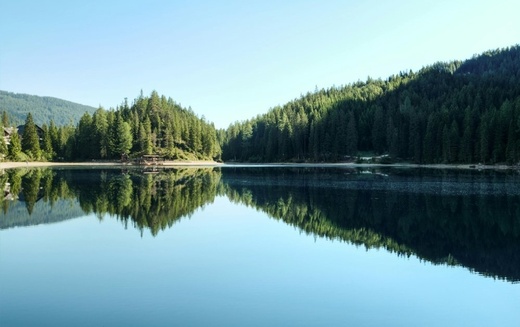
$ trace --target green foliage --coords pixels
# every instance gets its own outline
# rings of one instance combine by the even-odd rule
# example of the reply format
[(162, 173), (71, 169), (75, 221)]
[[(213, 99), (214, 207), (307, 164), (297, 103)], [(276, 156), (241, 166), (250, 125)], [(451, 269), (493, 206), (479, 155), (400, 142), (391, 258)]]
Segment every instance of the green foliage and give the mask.
[(126, 122), (118, 115), (116, 119), (115, 124), (113, 127), (113, 138), (111, 143), (108, 143), (111, 145), (110, 149), (113, 154), (128, 154), (132, 146), (132, 137), (130, 125)]
[(52, 141), (51, 136), (49, 128), (45, 125), (42, 126), (43, 131), (42, 146), (42, 155), (43, 159), (47, 160), (51, 160), (54, 159), (55, 155), (54, 150), (53, 152)]
[[(11, 191), (17, 199), (23, 196), (26, 212), (21, 212), (19, 206), (7, 208), (16, 212), (8, 212), (0, 223), (0, 228), (34, 224), (54, 221), (54, 203), (58, 202), (63, 204), (64, 200), (70, 200), (70, 218), (79, 216), (76, 203), (78, 203), (84, 213), (95, 213), (101, 218), (108, 213), (126, 223), (131, 222), (142, 231), (148, 228), (154, 236), (161, 230), (172, 226), (177, 220), (190, 215), (198, 208), (214, 201), (221, 173), (212, 169), (169, 169), (149, 176), (137, 170), (131, 170), (124, 175), (117, 170), (76, 170), (72, 172), (65, 170), (53, 170), (47, 169), (22, 169), (10, 170), (8, 178), (0, 181), (11, 183)], [(44, 216), (35, 211), (36, 206), (41, 199), (53, 207), (53, 215), (49, 215), (47, 209)], [(36, 215), (40, 221), (26, 216)], [(62, 215), (61, 220), (68, 218)], [(63, 207), (59, 211), (64, 213)]]
[(10, 144), (8, 148), (8, 158), (13, 161), (17, 161), (20, 160), (20, 155), (22, 151), (21, 141), (17, 133), (13, 133), (11, 136)]
[(8, 150), (7, 145), (4, 139), (3, 134), (0, 138), (0, 160), (3, 160), (8, 154)]
[(246, 121), (232, 124), (221, 136), (224, 160), (253, 161), (338, 161), (357, 155), (357, 151), (389, 154), (392, 158), (421, 163), (497, 163), (501, 162), (520, 163), (519, 137), (520, 101), (520, 45), (509, 48), (488, 52), (463, 62), (439, 63), (426, 67), (417, 72), (403, 72), (383, 80), (370, 79), (340, 87), (319, 90), (302, 96), (280, 107), (273, 108), (267, 113)]
[[(19, 125), (23, 123), (28, 113), (32, 114), (37, 124), (49, 124), (52, 119), (59, 125), (76, 124), (80, 119), (83, 113), (87, 112), (93, 115), (95, 108), (52, 97), (43, 97), (31, 95), (0, 91), (0, 108), (8, 113), (12, 125)], [(4, 124), (5, 127), (10, 124)]]
[(74, 160), (101, 159), (119, 159), (123, 153), (136, 157), (145, 154), (159, 154), (171, 159), (188, 159), (192, 160), (205, 159), (218, 159), (220, 155), (220, 147), (217, 141), (216, 132), (214, 125), (206, 122), (204, 118), (199, 118), (189, 109), (183, 108), (172, 100), (161, 97), (154, 91), (149, 98), (141, 94), (130, 107), (125, 99), (122, 105), (114, 110), (107, 111), (100, 107), (91, 117), (89, 113), (84, 114), (72, 135), (67, 140), (65, 159)]
[(28, 155), (34, 160), (40, 160), (40, 138), (37, 131), (36, 126), (33, 120), (31, 113), (29, 113), (26, 119), (23, 132), (21, 146), (22, 144), (22, 151)]

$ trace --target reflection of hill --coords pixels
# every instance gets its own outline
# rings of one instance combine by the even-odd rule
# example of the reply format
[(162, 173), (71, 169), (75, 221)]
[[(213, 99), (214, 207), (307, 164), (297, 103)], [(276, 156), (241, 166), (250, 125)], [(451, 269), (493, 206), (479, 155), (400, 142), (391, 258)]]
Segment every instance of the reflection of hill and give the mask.
[(0, 216), (0, 229), (5, 229), (9, 228), (54, 223), (76, 218), (79, 217), (84, 216), (84, 213), (77, 201), (73, 200), (59, 199), (51, 206), (47, 203), (42, 201), (35, 203), (32, 214), (28, 213), (25, 202), (17, 201), (9, 202), (7, 212)]
[(142, 231), (149, 228), (154, 236), (160, 230), (170, 227), (180, 218), (191, 215), (195, 210), (214, 200), (221, 173), (208, 169), (166, 169), (153, 174), (146, 174), (137, 169), (123, 171), (119, 169), (26, 169), (24, 170), (11, 170), (8, 175), (3, 175), (1, 182), (9, 182), (13, 191), (24, 201), (3, 201), (4, 214), (1, 218), (0, 228), (4, 228), (54, 222), (92, 213), (97, 214), (100, 219), (106, 214), (114, 216), (128, 224), (129, 222)]
[(227, 195), (231, 201), (252, 206), (301, 229), (307, 233), (373, 248), (383, 248), (400, 255), (415, 255), (436, 264), (460, 265), (482, 274), (514, 281), (520, 280), (520, 176), (492, 173), (429, 171), (426, 175), (417, 170), (367, 171), (360, 173), (353, 169), (257, 168), (227, 168), (219, 169), (164, 169), (155, 174), (144, 174), (141, 170), (101, 169), (42, 169), (12, 170), (0, 177), (0, 182), (8, 182), (12, 193), (26, 201), (2, 201), (4, 212), (0, 217), (0, 229), (61, 221), (90, 213), (96, 213), (101, 219), (108, 214), (143, 231), (147, 228), (154, 235), (214, 200), (217, 193)]
[[(518, 207), (520, 196), (517, 177), (485, 176), (460, 173), (454, 176), (441, 171), (436, 178), (408, 175), (403, 172), (401, 176), (367, 175), (346, 174), (353, 172), (343, 170), (332, 173), (304, 172), (300, 169), (271, 171), (250, 170), (225, 170), (223, 176), (224, 190), (231, 200), (252, 206), (312, 234), (377, 248), (382, 247), (390, 251), (405, 255), (413, 254), (430, 262), (461, 265), (482, 274), (520, 282), (520, 213)], [(487, 196), (480, 196), (483, 191)]]
[(77, 196), (82, 208), (86, 212), (93, 212), (99, 215), (110, 214), (127, 223), (132, 223), (141, 230), (149, 228), (154, 236), (158, 231), (172, 226), (174, 222), (183, 217), (191, 215), (194, 211), (208, 203), (212, 202), (216, 194), (216, 189), (220, 179), (220, 173), (210, 169), (165, 169), (155, 174), (145, 174), (138, 169), (126, 171), (110, 170), (65, 170), (58, 173), (64, 179)]

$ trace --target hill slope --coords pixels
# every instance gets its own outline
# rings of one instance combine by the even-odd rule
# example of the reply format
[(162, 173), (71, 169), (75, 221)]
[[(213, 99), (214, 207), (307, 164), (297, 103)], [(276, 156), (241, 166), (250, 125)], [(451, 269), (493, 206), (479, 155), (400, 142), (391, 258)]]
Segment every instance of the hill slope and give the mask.
[(39, 125), (47, 124), (53, 119), (56, 126), (65, 125), (71, 122), (75, 125), (80, 119), (85, 112), (94, 113), (96, 108), (52, 97), (43, 97), (25, 94), (19, 94), (0, 90), (0, 111), (6, 111), (12, 125), (18, 125), (24, 122), (29, 111), (33, 116), (35, 123)]
[(520, 45), (505, 49), (489, 51), (465, 61), (441, 62), (426, 67), (417, 72), (402, 72), (385, 80), (371, 80), (309, 93), (280, 107), (273, 108), (267, 113), (250, 120), (232, 125), (221, 135), (223, 160), (261, 161), (336, 161), (367, 154), (389, 154), (392, 160), (404, 160), (419, 163), (496, 163), (501, 162), (516, 163), (520, 162)]

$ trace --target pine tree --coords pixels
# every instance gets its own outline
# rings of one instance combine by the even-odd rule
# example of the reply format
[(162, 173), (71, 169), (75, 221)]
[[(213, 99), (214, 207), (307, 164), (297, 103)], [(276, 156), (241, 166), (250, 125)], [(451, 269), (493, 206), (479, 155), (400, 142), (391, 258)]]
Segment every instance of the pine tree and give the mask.
[(16, 161), (18, 160), (22, 150), (21, 141), (17, 132), (15, 131), (11, 136), (10, 144), (8, 148), (8, 158), (11, 160)]
[(517, 160), (517, 148), (518, 144), (517, 143), (518, 141), (516, 135), (515, 124), (512, 120), (509, 125), (508, 132), (507, 144), (506, 149), (506, 160), (509, 165), (515, 164)]
[(347, 139), (346, 150), (347, 154), (353, 156), (357, 155), (358, 147), (358, 134), (355, 117), (353, 112), (351, 111), (348, 116), (347, 133)]
[(31, 113), (28, 113), (25, 123), (24, 127), (24, 131), (22, 137), (22, 151), (28, 155), (35, 160), (39, 160), (40, 156), (40, 139), (37, 132), (36, 126), (33, 120)]
[(53, 150), (52, 145), (51, 137), (49, 129), (46, 125), (43, 125), (42, 128), (44, 132), (43, 135), (42, 146), (43, 144), (42, 153), (43, 157), (47, 160), (51, 160), (54, 158), (55, 154)]
[(480, 159), (483, 164), (487, 163), (489, 159), (489, 135), (488, 124), (487, 120), (483, 119), (482, 123), (481, 123), (479, 132), (480, 154)]
[(453, 120), (449, 133), (449, 148), (450, 146), (449, 153), (449, 159), (451, 163), (456, 162), (459, 157), (460, 140), (458, 127), (456, 122), (454, 121)]
[(125, 122), (119, 113), (116, 116), (115, 123), (112, 129), (112, 135), (110, 144), (112, 156), (116, 158), (124, 154), (128, 154), (132, 146), (132, 137), (131, 128), (129, 124)]
[[(93, 114), (92, 121), (95, 148), (94, 151), (95, 155), (94, 157), (103, 159), (108, 157), (108, 123), (106, 111), (101, 107)], [(125, 101), (126, 104), (126, 98)]]
[(75, 135), (76, 141), (76, 146), (74, 156), (75, 158), (82, 159), (97, 158), (96, 152), (98, 152), (99, 147), (95, 141), (95, 130), (93, 127), (92, 118), (89, 113), (85, 113), (81, 118), (78, 124)]
[(384, 142), (385, 140), (385, 131), (386, 133), (385, 124), (385, 119), (383, 110), (381, 106), (376, 106), (374, 114), (374, 122), (372, 130), (372, 146), (374, 150), (378, 155), (384, 152), (385, 146)]

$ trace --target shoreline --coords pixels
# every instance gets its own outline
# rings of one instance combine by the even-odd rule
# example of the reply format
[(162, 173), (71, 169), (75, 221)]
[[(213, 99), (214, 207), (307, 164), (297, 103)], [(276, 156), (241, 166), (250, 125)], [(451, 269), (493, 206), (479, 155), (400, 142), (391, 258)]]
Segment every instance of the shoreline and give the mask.
[(165, 161), (164, 164), (157, 166), (133, 165), (116, 161), (101, 161), (79, 162), (34, 162), (0, 162), (0, 169), (24, 168), (47, 167), (101, 167), (105, 166), (110, 167), (174, 167), (178, 166), (195, 167), (216, 167), (224, 164), (213, 161)]
[(221, 163), (213, 161), (166, 161), (161, 165), (155, 166), (135, 165), (113, 161), (91, 161), (89, 162), (0, 162), (0, 169), (26, 168), (43, 167), (143, 167), (301, 167), (305, 168), (320, 167), (380, 168), (386, 167), (391, 168), (419, 168), (442, 169), (487, 170), (518, 170), (519, 166), (497, 165), (463, 164), (411, 164), (407, 163), (387, 164), (364, 163), (360, 164), (354, 163), (264, 163)]

